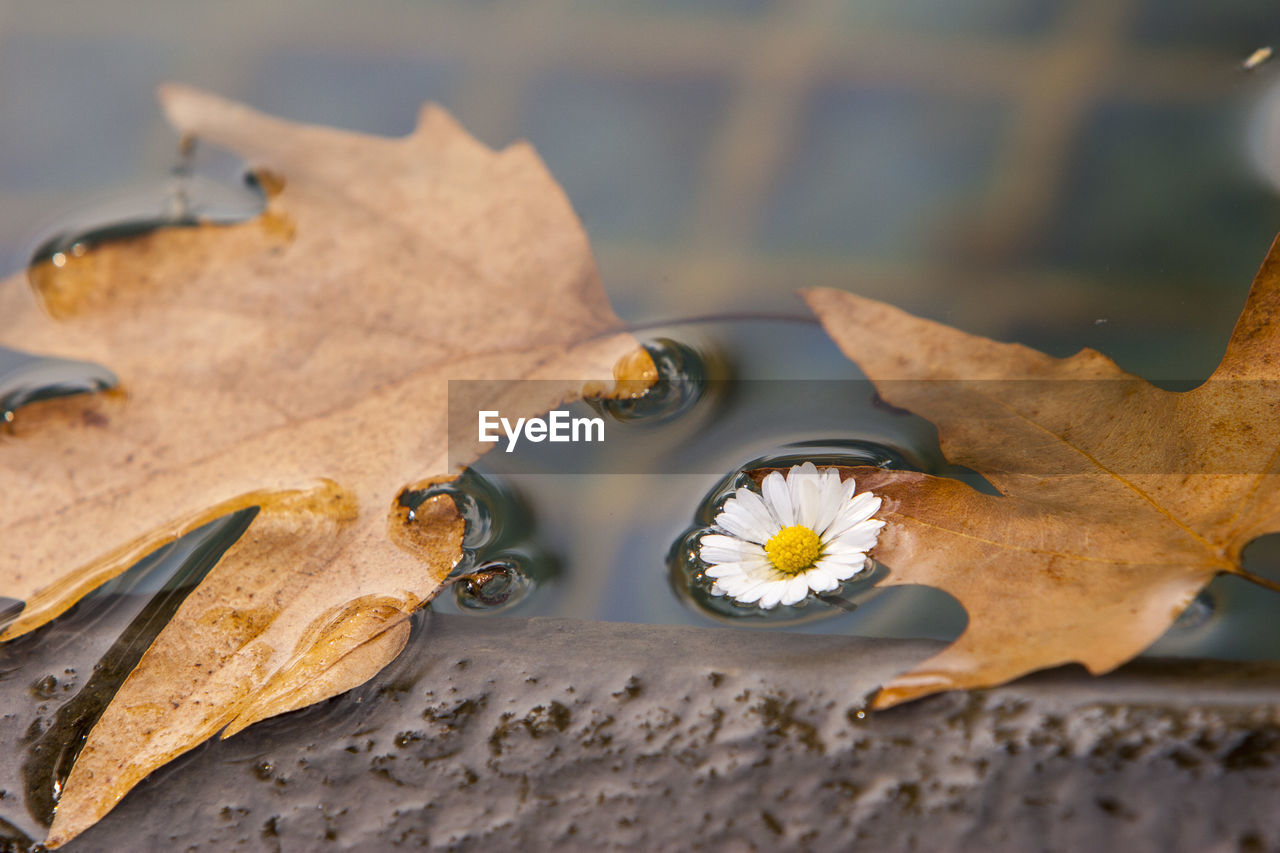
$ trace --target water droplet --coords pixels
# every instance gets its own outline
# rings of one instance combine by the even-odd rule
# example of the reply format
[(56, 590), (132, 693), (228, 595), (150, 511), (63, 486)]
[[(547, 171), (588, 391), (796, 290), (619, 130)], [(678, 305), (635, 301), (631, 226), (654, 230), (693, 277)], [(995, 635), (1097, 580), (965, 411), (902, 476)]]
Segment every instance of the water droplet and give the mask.
[(56, 694), (58, 684), (58, 680), (54, 675), (50, 674), (43, 677), (32, 684), (31, 689), (32, 693), (38, 698), (43, 699), (48, 699), (53, 698)]
[(858, 608), (858, 598), (867, 596), (875, 585), (887, 575), (887, 568), (868, 558), (866, 569), (827, 593), (811, 596), (792, 606), (778, 606), (767, 611), (754, 604), (740, 603), (727, 596), (713, 592), (713, 580), (706, 575), (707, 566), (699, 557), (701, 537), (717, 531), (713, 521), (729, 497), (742, 485), (755, 486), (747, 472), (764, 467), (784, 468), (810, 461), (819, 466), (866, 466), (910, 470), (919, 470), (897, 449), (872, 442), (857, 440), (799, 442), (787, 446), (777, 453), (753, 459), (729, 474), (710, 491), (695, 513), (695, 523), (673, 546), (668, 559), (671, 583), (678, 596), (693, 608), (718, 620), (774, 626), (801, 624), (846, 614)]
[(42, 400), (79, 394), (100, 392), (116, 386), (119, 381), (111, 371), (99, 365), (88, 362), (57, 358), (33, 356), (11, 351), (0, 353), (0, 421), (10, 425), (16, 420), (16, 413), (22, 406)]
[(622, 422), (663, 423), (678, 417), (693, 408), (702, 397), (707, 386), (708, 370), (704, 356), (693, 348), (668, 338), (659, 338), (643, 344), (658, 370), (658, 379), (643, 395), (633, 399), (588, 399), (588, 403), (598, 411)]
[(492, 612), (513, 606), (523, 599), (536, 585), (533, 579), (518, 557), (510, 556), (503, 559), (486, 562), (467, 573), (456, 577), (453, 583), (455, 601), (461, 609), (472, 611), (487, 611)]
[[(414, 510), (428, 499), (440, 495), (446, 495), (452, 499), (465, 524), (463, 547), (466, 552), (483, 548), (502, 536), (506, 528), (522, 515), (515, 499), (469, 469), (454, 480), (402, 495), (401, 504), (409, 508), (409, 518), (414, 519)], [(494, 507), (501, 507), (501, 513), (495, 514)], [(495, 518), (502, 518), (500, 527)]]
[(431, 497), (445, 494), (453, 500), (466, 525), (463, 542), (463, 557), (451, 572), (452, 596), (437, 598), (432, 608), (465, 613), (486, 613), (506, 610), (525, 600), (531, 592), (557, 574), (557, 565), (533, 542), (531, 521), (525, 504), (515, 494), (480, 475), (472, 468), (454, 480), (402, 495), (401, 503), (412, 510)]

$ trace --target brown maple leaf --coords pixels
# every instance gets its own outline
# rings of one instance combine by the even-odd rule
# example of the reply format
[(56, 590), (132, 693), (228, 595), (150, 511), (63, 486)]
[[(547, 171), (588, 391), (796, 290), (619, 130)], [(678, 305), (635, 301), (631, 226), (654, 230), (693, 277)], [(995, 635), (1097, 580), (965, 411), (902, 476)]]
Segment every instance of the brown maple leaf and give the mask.
[(386, 139), (288, 123), (191, 89), (169, 87), (160, 97), (177, 130), (230, 148), (256, 166), (270, 195), (264, 214), (244, 224), (172, 228), (62, 256), (31, 271), (31, 289), (15, 278), (0, 286), (0, 342), (9, 347), (106, 364), (121, 378), (118, 392), (37, 402), (19, 412), (0, 449), (0, 594), (26, 602), (2, 638), (33, 630), (158, 546), (234, 509), (261, 508), (248, 530), (190, 596), (147, 652), (92, 731), (65, 785), (47, 843), (57, 847), (96, 821), (147, 773), (219, 731), (225, 736), (261, 719), (335, 695), (369, 679), (405, 646), (410, 613), (433, 595), (460, 557), (464, 525), (448, 496), (431, 497), (411, 514), (399, 498), (448, 476), (446, 433), (448, 379), (556, 379), (512, 384), (488, 405), (518, 416), (543, 412), (602, 376), (625, 354), (628, 373), (642, 384), (655, 374), (652, 363), (614, 315), (601, 288), (584, 232), (562, 192), (527, 143), (494, 152), (470, 137), (441, 110), (428, 105), (410, 137)]
[(967, 628), (951, 646), (881, 688), (873, 703), (879, 709), (943, 690), (996, 685), (1041, 668), (1079, 661), (1095, 674), (1108, 671), (1137, 655), (1163, 633), (1207, 582), (1220, 573), (1237, 574), (1273, 589), (1277, 586), (1240, 568), (1241, 550), (1254, 538), (1280, 529), (1280, 251), (1278, 240), (1260, 269), (1221, 363), (1209, 380), (1188, 393), (1160, 390), (1090, 348), (1062, 360), (1025, 347), (973, 336), (875, 301), (834, 290), (809, 290), (803, 295), (844, 353), (864, 370), (882, 397), (935, 423), (946, 459), (981, 473), (1001, 494), (986, 494), (954, 479), (872, 468), (847, 468), (860, 486), (883, 496), (886, 525), (872, 555), (890, 568), (887, 585), (923, 584), (952, 594), (970, 614)]

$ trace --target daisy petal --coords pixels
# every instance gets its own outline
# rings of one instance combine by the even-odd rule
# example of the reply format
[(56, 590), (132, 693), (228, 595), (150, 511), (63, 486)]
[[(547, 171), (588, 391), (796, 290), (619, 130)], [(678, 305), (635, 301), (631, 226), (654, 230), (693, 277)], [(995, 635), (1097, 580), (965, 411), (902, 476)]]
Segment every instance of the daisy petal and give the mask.
[(838, 587), (840, 582), (834, 574), (823, 567), (821, 561), (817, 566), (805, 573), (809, 588), (815, 592), (828, 592)]
[(824, 509), (822, 498), (821, 479), (815, 476), (803, 479), (797, 487), (798, 499), (793, 498), (797, 516), (798, 523), (816, 532)]
[(842, 503), (852, 499), (856, 490), (856, 480), (852, 476), (841, 483), (842, 489), (841, 493)]
[(745, 603), (756, 603), (771, 589), (774, 582), (770, 581), (759, 581), (748, 587), (738, 593), (730, 593), (739, 601)]
[(807, 575), (800, 575), (787, 582), (785, 591), (779, 602), (784, 605), (793, 605), (803, 600), (808, 596), (810, 589), (810, 583)]
[(827, 468), (822, 473), (819, 486), (819, 509), (814, 522), (813, 529), (821, 537), (825, 535), (826, 531), (834, 520), (843, 504), (841, 497), (842, 487), (838, 470), (833, 468)]
[(704, 573), (709, 577), (717, 579), (727, 579), (732, 576), (747, 576), (740, 563), (732, 562), (728, 562), (709, 566)]
[(751, 588), (761, 582), (740, 574), (734, 574), (722, 578), (716, 579), (715, 583), (731, 597), (737, 598)]
[(743, 545), (753, 544), (744, 542), (740, 539), (718, 534), (702, 536), (699, 546), (699, 558), (704, 562), (711, 564), (740, 561), (744, 556)]
[(868, 520), (879, 510), (882, 503), (881, 499), (868, 491), (858, 495), (844, 505), (826, 532), (826, 537), (837, 537), (858, 523)]
[(813, 529), (813, 519), (817, 513), (816, 501), (818, 496), (817, 488), (818, 476), (815, 466), (810, 462), (806, 462), (801, 465), (790, 468), (786, 476), (786, 480), (796, 523)]
[(781, 528), (759, 494), (745, 487), (741, 487), (735, 492), (735, 497), (726, 503), (726, 510), (729, 503), (736, 500), (737, 512), (750, 519), (749, 524), (753, 533), (758, 534), (760, 545), (765, 542)]
[(775, 471), (766, 476), (762, 484), (763, 500), (781, 529), (796, 524), (796, 520), (789, 489), (782, 475)]
[(760, 524), (753, 513), (746, 509), (737, 498), (730, 498), (715, 519), (715, 524), (742, 540), (763, 543), (772, 535), (767, 526)]
[(870, 492), (865, 492), (855, 496), (846, 507), (858, 522), (871, 518), (878, 511), (882, 504), (882, 499)]
[(865, 557), (847, 558), (824, 557), (817, 564), (815, 571), (821, 571), (825, 576), (829, 576), (836, 582), (846, 580), (859, 573), (865, 566)]
[(758, 604), (762, 609), (771, 609), (777, 606), (787, 592), (788, 588), (788, 582), (784, 581), (775, 581), (767, 584), (765, 589), (759, 599)]
[(828, 541), (824, 547), (824, 553), (845, 552), (850, 550), (869, 551), (877, 542), (880, 529), (879, 527), (857, 525), (848, 531)]

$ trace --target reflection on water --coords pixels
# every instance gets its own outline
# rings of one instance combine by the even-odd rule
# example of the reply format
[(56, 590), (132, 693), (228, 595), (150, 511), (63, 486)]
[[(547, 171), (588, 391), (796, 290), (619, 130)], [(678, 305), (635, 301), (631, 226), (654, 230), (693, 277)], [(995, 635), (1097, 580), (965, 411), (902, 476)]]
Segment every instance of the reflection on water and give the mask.
[[(279, 22), (261, 43), (230, 36), (250, 71), (211, 82), (221, 92), (287, 115), (387, 134), (405, 133), (421, 99), (439, 99), (491, 146), (529, 137), (585, 219), (613, 301), (629, 320), (725, 310), (796, 310), (796, 288), (829, 284), (883, 299), (971, 331), (1024, 342), (1061, 356), (1091, 344), (1142, 376), (1194, 381), (1215, 363), (1265, 243), (1276, 231), (1274, 190), (1280, 183), (1280, 75), (1274, 60), (1245, 75), (1238, 64), (1266, 41), (1274, 10), (1267, 2), (1074, 4), (1036, 0), (798, 2), (793, 17), (767, 14), (768, 4), (595, 4), (566, 29), (555, 15), (501, 0), (468, 10), (422, 3), (407, 15), (424, 30), (446, 32), (459, 16), (504, 42), (500, 54), (523, 57), (518, 76), (493, 73), (494, 44), (462, 37), (445, 52), (373, 16), (330, 18), (319, 3), (309, 24), (343, 33), (369, 28), (405, 42), (401, 51), (369, 50), (376, 38), (345, 38), (318, 52)], [(916, 468), (984, 481), (943, 465), (932, 426), (821, 381), (859, 377), (813, 324), (777, 321), (685, 325), (652, 330), (659, 362), (679, 375), (726, 379), (705, 392), (680, 381), (638, 405), (601, 405), (616, 414), (605, 444), (589, 448), (521, 443), (513, 454), (491, 453), (476, 467), (512, 520), (471, 544), (459, 574), (491, 567), (434, 605), (458, 610), (494, 597), (502, 612), (711, 625), (669, 590), (664, 561), (721, 479), (751, 460), (812, 440), (864, 441), (896, 449)], [(229, 37), (214, 20), (199, 31), (158, 18), (131, 51), (95, 50), (63, 33), (35, 3), (10, 15), (13, 94), (0, 110), (23, 134), (0, 148), (0, 176), (26, 193), (0, 199), (6, 247), (53, 219), (59, 233), (35, 250), (49, 264), (120, 233), (96, 225), (243, 218), (262, 209), (262, 193), (229, 180), (245, 165), (206, 146), (143, 145), (154, 111), (145, 93), (164, 77), (184, 78), (191, 40)], [(952, 637), (965, 620), (953, 601), (935, 590), (895, 589), (807, 629)], [(1213, 612), (1159, 650), (1243, 655), (1280, 649), (1265, 631), (1224, 629), (1271, 595), (1224, 578), (1212, 586)], [(39, 375), (30, 364), (0, 381), (0, 415), (36, 394), (72, 393), (115, 383), (105, 366), (50, 364), (61, 373)], [(39, 194), (42, 184), (75, 188), (75, 204)], [(105, 193), (127, 161), (130, 177), (108, 200)], [(1274, 564), (1261, 543), (1248, 552), (1253, 563)], [(69, 116), (92, 134), (67, 133)]]
[[(1235, 70), (1276, 22), (1270, 0), (1066, 3), (1049, 0), (799, 0), (777, 15), (766, 2), (576, 3), (572, 28), (537, 5), (496, 0), (482, 4), (415, 4), (394, 27), (379, 15), (332, 14), (339, 4), (312, 3), (306, 28), (268, 16), (246, 34), (241, 15), (142, 15), (138, 4), (100, 3), (102, 14), (68, 28), (58, 4), (16, 4), (7, 10), (0, 123), (12, 129), (0, 152), (0, 253), (16, 266), (31, 255), (33, 230), (55, 220), (61, 233), (35, 252), (54, 266), (115, 233), (85, 226), (133, 220), (132, 230), (202, 218), (240, 218), (261, 210), (261, 195), (224, 179), (243, 165), (200, 150), (193, 161), (223, 180), (193, 174), (189, 149), (164, 185), (153, 180), (173, 159), (148, 93), (162, 79), (201, 79), (220, 92), (299, 118), (402, 134), (423, 98), (441, 100), (490, 145), (528, 136), (585, 218), (615, 305), (631, 321), (732, 309), (794, 310), (796, 288), (826, 284), (877, 297), (974, 332), (1021, 341), (1061, 356), (1092, 345), (1145, 377), (1195, 381), (1215, 364), (1255, 267), (1277, 226), (1275, 192), (1280, 185), (1280, 74), (1275, 60), (1246, 75)], [(914, 468), (984, 481), (944, 465), (932, 426), (849, 390), (858, 374), (812, 323), (775, 321), (671, 326), (658, 350), (674, 373), (725, 379), (706, 392), (681, 381), (637, 406), (614, 406), (606, 443), (586, 449), (522, 443), (513, 454), (491, 453), (454, 489), (468, 523), (467, 554), (436, 610), (697, 625), (722, 624), (666, 560), (736, 470), (807, 441), (862, 442), (890, 449)], [(143, 609), (155, 606), (168, 573), (150, 558), (125, 577), (148, 584), (89, 599), (62, 617), (65, 665), (34, 679), (32, 744), (51, 744), (57, 702), (79, 689)], [(1274, 594), (1227, 576), (1215, 581), (1150, 653), (1260, 659), (1280, 656)], [(933, 589), (846, 590), (860, 605), (854, 613), (816, 602), (794, 630), (888, 636), (955, 637), (967, 617), (951, 598)], [(19, 360), (0, 350), (0, 417), (32, 399), (114, 386), (108, 365)], [(1280, 535), (1249, 547), (1245, 568), (1277, 576)], [(39, 826), (6, 810), (0, 840), (40, 835)], [(0, 646), (0, 679), (43, 635)], [(0, 766), (0, 790), (23, 791), (16, 767)], [(331, 705), (292, 718), (319, 721)], [(462, 36), (424, 42), (423, 31)], [(198, 533), (173, 548), (195, 549)]]
[[(695, 560), (696, 536), (747, 468), (812, 460), (820, 464), (866, 464), (913, 469), (960, 478), (983, 490), (991, 487), (972, 471), (947, 465), (938, 446), (936, 430), (925, 420), (884, 404), (855, 366), (846, 360), (814, 322), (743, 320), (699, 322), (651, 330), (668, 371), (655, 406), (598, 407), (610, 417), (603, 442), (584, 444), (518, 443), (512, 453), (489, 452), (458, 480), (403, 497), (409, 507), (436, 493), (450, 493), (468, 524), (463, 557), (433, 608), (455, 613), (560, 616), (593, 620), (712, 626), (723, 623), (877, 637), (954, 638), (966, 624), (966, 612), (943, 591), (923, 587), (874, 588), (864, 577), (848, 583), (838, 596), (855, 609), (833, 600), (808, 602), (804, 608), (781, 608), (763, 617), (707, 595)], [(1151, 653), (1257, 659), (1280, 654), (1280, 639), (1269, 627), (1273, 593), (1223, 577)], [(1247, 551), (1247, 568), (1264, 574), (1280, 561), (1280, 549), (1267, 537)], [(711, 379), (703, 385), (680, 373), (679, 366)], [(569, 407), (573, 415), (593, 414), (586, 402)], [(406, 479), (431, 472), (406, 472)]]
[[(686, 569), (668, 567), (667, 556), (685, 540), (691, 524), (707, 514), (715, 496), (751, 462), (779, 462), (812, 454), (818, 461), (857, 458), (871, 463), (949, 472), (937, 446), (935, 428), (919, 418), (883, 407), (872, 395), (870, 386), (814, 323), (789, 320), (737, 321), (682, 324), (648, 332), (685, 352), (685, 359), (712, 377), (703, 392), (676, 417), (660, 408), (651, 420), (629, 414), (607, 424), (604, 442), (590, 445), (519, 444), (513, 453), (488, 453), (473, 466), (473, 475), (516, 495), (533, 517), (533, 540), (563, 568), (509, 613), (681, 625), (716, 625), (730, 615), (689, 605), (690, 587), (671, 584)], [(779, 613), (771, 618), (792, 630), (882, 636), (953, 637), (964, 627), (965, 612), (946, 594), (926, 588), (900, 588), (857, 595), (860, 605), (854, 613), (828, 603), (814, 602), (807, 614)], [(444, 595), (432, 606), (455, 609)], [(590, 412), (586, 404), (576, 404), (573, 413)]]

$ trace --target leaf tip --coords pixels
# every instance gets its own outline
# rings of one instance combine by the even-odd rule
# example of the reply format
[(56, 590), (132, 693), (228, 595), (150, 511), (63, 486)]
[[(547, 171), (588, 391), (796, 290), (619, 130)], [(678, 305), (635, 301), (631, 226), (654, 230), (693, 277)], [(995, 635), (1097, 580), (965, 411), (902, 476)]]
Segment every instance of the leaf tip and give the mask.
[(806, 287), (801, 288), (796, 291), (801, 298), (809, 307), (814, 308), (819, 304), (825, 303), (844, 292), (825, 287)]
[(801, 288), (797, 292), (811, 311), (818, 317), (819, 321), (826, 325), (854, 308), (865, 309), (878, 304), (874, 301), (843, 290), (825, 287)]
[(181, 83), (164, 83), (157, 87), (157, 99), (169, 122), (176, 128), (185, 131), (192, 123), (192, 117), (210, 104), (226, 105), (228, 102), (208, 92)]
[(66, 813), (59, 810), (55, 810), (53, 822), (46, 838), (43, 842), (43, 848), (50, 850), (60, 848), (77, 837), (96, 822), (103, 814), (90, 817), (86, 815), (80, 815), (78, 820), (75, 813)]
[(422, 104), (419, 110), (414, 135), (430, 136), (440, 133), (451, 135), (469, 135), (459, 122), (444, 108), (439, 104), (433, 101), (429, 101)]
[(937, 693), (969, 687), (982, 686), (978, 684), (964, 684), (952, 675), (939, 670), (927, 671), (913, 670), (895, 677), (877, 691), (870, 705), (873, 710), (883, 710)]
[(890, 686), (886, 686), (876, 691), (868, 707), (874, 711), (884, 710), (903, 703), (915, 697), (904, 695), (902, 690)]

